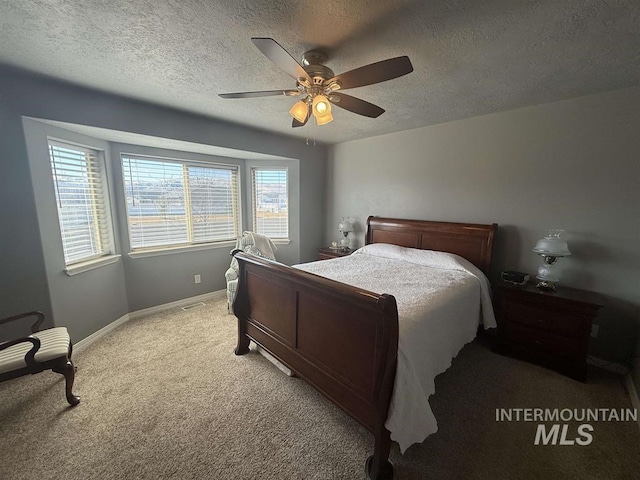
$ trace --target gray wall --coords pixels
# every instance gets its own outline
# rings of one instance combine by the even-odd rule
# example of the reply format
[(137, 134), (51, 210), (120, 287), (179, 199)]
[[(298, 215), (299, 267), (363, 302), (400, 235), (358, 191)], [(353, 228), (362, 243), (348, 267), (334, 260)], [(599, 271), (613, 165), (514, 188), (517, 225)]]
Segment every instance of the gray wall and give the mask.
[[(242, 219), (242, 230), (251, 230), (250, 212), (246, 208), (251, 198), (248, 171), (251, 165), (287, 166), (289, 170), (291, 191), (290, 198), (292, 206), (290, 215), (291, 243), (278, 245), (277, 257), (279, 261), (290, 264), (300, 262), (299, 181), (299, 162), (295, 160), (247, 160), (213, 156), (190, 152), (181, 152), (163, 149), (115, 143), (110, 143), (110, 160), (113, 173), (113, 182), (115, 190), (114, 200), (122, 248), (129, 302), (129, 312), (226, 288), (224, 273), (229, 267), (231, 246), (227, 245), (219, 247), (153, 256), (132, 258), (125, 253), (131, 251), (127, 232), (126, 211), (120, 155), (124, 153), (183, 159), (240, 166), (241, 191), (244, 195)], [(194, 284), (195, 274), (200, 274), (202, 283)]]
[(606, 297), (606, 305), (597, 321), (600, 325), (599, 336), (591, 345), (591, 354), (610, 360), (629, 363), (636, 342), (640, 293), (640, 87), (611, 92), (490, 115), (340, 144), (331, 149), (327, 178), (328, 191), (325, 242), (337, 239), (336, 225), (342, 215), (349, 215), (359, 222), (356, 240), (362, 246), (365, 220), (370, 214), (394, 217), (484, 223), (497, 222), (500, 226), (494, 251), (496, 260), (493, 276), (506, 269), (535, 272), (541, 260), (531, 250), (548, 228), (564, 228), (572, 256), (558, 261), (564, 285), (601, 292)]
[[(228, 249), (224, 248), (205, 260), (196, 252), (131, 260), (125, 257), (118, 263), (73, 277), (53, 279), (48, 255), (45, 262), (42, 250), (44, 243), (47, 254), (60, 256), (62, 251), (52, 254), (48, 247), (49, 232), (41, 238), (38, 230), (45, 220), (39, 222), (29, 176), (29, 163), (22, 125), (22, 116), (79, 124), (206, 145), (210, 145), (299, 160), (300, 201), (299, 220), (299, 239), (292, 243), (286, 256), (292, 262), (312, 260), (322, 241), (324, 210), (324, 193), (326, 148), (320, 145), (309, 147), (303, 140), (290, 138), (86, 89), (0, 67), (0, 98), (2, 127), (3, 153), (12, 154), (7, 167), (8, 173), (0, 178), (0, 190), (5, 200), (1, 215), (12, 226), (18, 216), (22, 225), (14, 227), (19, 232), (9, 240), (2, 236), (2, 256), (10, 260), (2, 265), (3, 272), (14, 272), (24, 267), (24, 281), (17, 277), (18, 283), (8, 281), (9, 275), (2, 275), (3, 281), (11, 284), (1, 292), (12, 298), (3, 308), (9, 314), (37, 307), (51, 312), (48, 289), (57, 289), (51, 298), (64, 299), (64, 317), (55, 321), (73, 326), (69, 329), (75, 342), (102, 326), (103, 320), (93, 323), (87, 321), (96, 292), (106, 289), (118, 298), (117, 307), (105, 316), (105, 323), (118, 319), (121, 308), (121, 289), (126, 287), (128, 311), (136, 310), (223, 288), (225, 284), (223, 275), (229, 263)], [(26, 200), (18, 205), (9, 197), (16, 189), (25, 192)], [(201, 273), (203, 282), (198, 287), (192, 282), (194, 273)], [(130, 261), (136, 264), (122, 276), (119, 271)], [(185, 288), (175, 289), (180, 282)]]
[[(56, 325), (67, 326), (73, 341), (78, 341), (128, 313), (128, 305), (122, 261), (69, 277), (65, 272), (66, 268), (60, 231), (48, 149), (48, 136), (80, 144), (104, 151), (108, 157), (108, 143), (28, 119), (23, 121), (32, 182), (35, 190), (36, 212), (40, 230), (46, 270), (46, 277), (50, 292), (53, 315)], [(117, 227), (114, 234), (118, 251), (118, 232)], [(109, 184), (110, 195), (113, 199), (113, 185)]]
[[(207, 162), (219, 161), (225, 164), (242, 165), (242, 161), (230, 159), (218, 159), (205, 155), (115, 143), (111, 143), (111, 164), (114, 174), (113, 181), (115, 189), (114, 202), (122, 247), (129, 302), (129, 311), (136, 311), (153, 306), (199, 295), (225, 288), (224, 273), (229, 266), (229, 254), (230, 246), (145, 257), (131, 258), (128, 254), (130, 249), (121, 163), (121, 153), (152, 155), (168, 158), (188, 159)], [(201, 274), (201, 284), (194, 284), (194, 274)]]
[[(52, 312), (38, 222), (35, 213), (35, 205), (34, 194), (31, 182), (22, 125), (20, 116), (9, 110), (0, 101), (0, 203), (3, 207), (0, 211), (0, 319), (28, 311), (39, 310), (46, 314), (46, 326), (53, 326)], [(23, 326), (20, 322), (14, 322), (0, 327), (1, 338), (9, 338), (30, 332), (28, 323)]]

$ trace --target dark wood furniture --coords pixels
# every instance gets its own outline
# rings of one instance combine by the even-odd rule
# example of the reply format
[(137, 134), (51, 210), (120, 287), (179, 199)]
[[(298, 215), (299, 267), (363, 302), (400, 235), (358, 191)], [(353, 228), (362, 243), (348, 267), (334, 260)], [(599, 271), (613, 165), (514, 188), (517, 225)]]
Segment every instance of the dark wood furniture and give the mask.
[[(395, 376), (398, 346), (398, 313), (395, 297), (385, 294), (377, 294), (299, 270), (241, 253), (236, 253), (240, 269), (238, 292), (233, 310), (238, 319), (238, 342), (235, 354), (240, 355), (248, 353), (251, 339), (322, 393), (374, 434), (374, 451), (364, 464), (369, 479), (380, 480), (393, 477), (393, 467), (388, 460), (391, 442), (390, 433), (385, 427)], [(466, 224), (368, 217), (366, 243), (390, 243), (408, 247), (446, 251), (464, 256), (487, 274), (490, 265), (493, 240), (497, 225)]]
[[(75, 374), (75, 368), (71, 360), (72, 346), (65, 328), (60, 327), (51, 329), (39, 330), (45, 318), (42, 312), (35, 311), (20, 314), (0, 320), (0, 324), (36, 317), (36, 321), (31, 326), (32, 335), (21, 338), (0, 342), (0, 382), (26, 375), (38, 373), (49, 369), (64, 376), (66, 384), (66, 399), (71, 406), (75, 406), (80, 402), (80, 398), (72, 393)], [(24, 358), (22, 352), (17, 352), (16, 346), (23, 344), (30, 344), (29, 348), (25, 349)]]
[(325, 260), (330, 259), (337, 258), (350, 255), (354, 250), (350, 249), (344, 250), (338, 247), (337, 249), (328, 247), (323, 247), (318, 250), (318, 260)]
[(535, 288), (532, 282), (523, 287), (500, 285), (496, 292), (496, 316), (498, 324), (498, 350), (503, 353), (546, 366), (581, 381), (586, 381), (587, 371), (587, 349), (593, 321), (603, 304), (601, 296), (596, 293), (559, 286), (555, 292), (543, 291)]

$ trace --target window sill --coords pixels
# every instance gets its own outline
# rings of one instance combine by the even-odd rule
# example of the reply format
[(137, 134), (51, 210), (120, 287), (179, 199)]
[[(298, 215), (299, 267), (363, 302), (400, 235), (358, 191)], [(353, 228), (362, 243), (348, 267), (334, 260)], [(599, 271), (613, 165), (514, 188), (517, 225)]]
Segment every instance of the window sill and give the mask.
[(235, 240), (231, 240), (229, 241), (183, 246), (134, 251), (129, 253), (128, 256), (133, 259), (158, 256), (189, 252), (212, 249), (226, 247), (233, 247), (237, 244)]
[(271, 239), (274, 244), (280, 244), (287, 245), (291, 243), (291, 240), (287, 238), (282, 238), (278, 239)]
[(65, 273), (69, 276), (73, 276), (82, 273), (104, 266), (115, 263), (120, 259), (121, 255), (109, 255), (101, 258), (80, 263), (69, 266), (65, 269)]

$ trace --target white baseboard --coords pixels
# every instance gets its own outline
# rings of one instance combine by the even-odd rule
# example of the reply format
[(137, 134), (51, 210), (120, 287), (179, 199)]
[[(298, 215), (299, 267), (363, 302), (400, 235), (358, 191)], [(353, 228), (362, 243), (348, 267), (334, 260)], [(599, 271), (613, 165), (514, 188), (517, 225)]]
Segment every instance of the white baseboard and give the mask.
[[(630, 398), (632, 405), (636, 410), (636, 411), (640, 412), (640, 401), (636, 387), (632, 377), (629, 372), (625, 377), (625, 385), (629, 393)], [(640, 416), (638, 416), (637, 422), (640, 429)]]
[(151, 307), (129, 313), (130, 318), (136, 318), (144, 315), (157, 313), (176, 307), (180, 307), (194, 303), (210, 300), (216, 300), (222, 298), (226, 298), (226, 289), (225, 289), (183, 299), (156, 306)]
[[(587, 363), (616, 374), (624, 376), (625, 387), (628, 391), (632, 406), (638, 412), (640, 412), (640, 401), (637, 390), (630, 371), (629, 367), (617, 363), (611, 362), (591, 356), (587, 356)], [(637, 419), (638, 426), (640, 429), (640, 414)]]
[(620, 375), (627, 375), (629, 372), (629, 367), (624, 365), (602, 359), (589, 355), (587, 358), (587, 363), (591, 365), (595, 366), (607, 371)]
[(75, 352), (82, 350), (103, 336), (107, 334), (117, 327), (132, 319), (140, 317), (144, 315), (156, 313), (166, 310), (208, 300), (212, 301), (224, 298), (226, 298), (226, 289), (225, 289), (179, 300), (156, 306), (128, 313), (119, 318), (85, 338), (74, 344), (73, 348)]
[(97, 340), (110, 332), (117, 327), (125, 323), (131, 319), (130, 314), (126, 314), (85, 338), (74, 344), (73, 347), (74, 352), (80, 351), (96, 341)]

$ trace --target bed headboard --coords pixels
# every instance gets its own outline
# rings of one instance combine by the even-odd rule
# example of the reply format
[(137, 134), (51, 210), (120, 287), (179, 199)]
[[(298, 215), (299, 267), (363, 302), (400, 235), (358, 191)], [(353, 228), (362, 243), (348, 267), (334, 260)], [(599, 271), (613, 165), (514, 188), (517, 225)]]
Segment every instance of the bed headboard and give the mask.
[(488, 276), (490, 268), (494, 235), (497, 229), (498, 224), (472, 224), (430, 221), (399, 219), (370, 216), (367, 220), (367, 229), (365, 244), (378, 243), (388, 243), (406, 247), (447, 252), (459, 255), (470, 261)]

